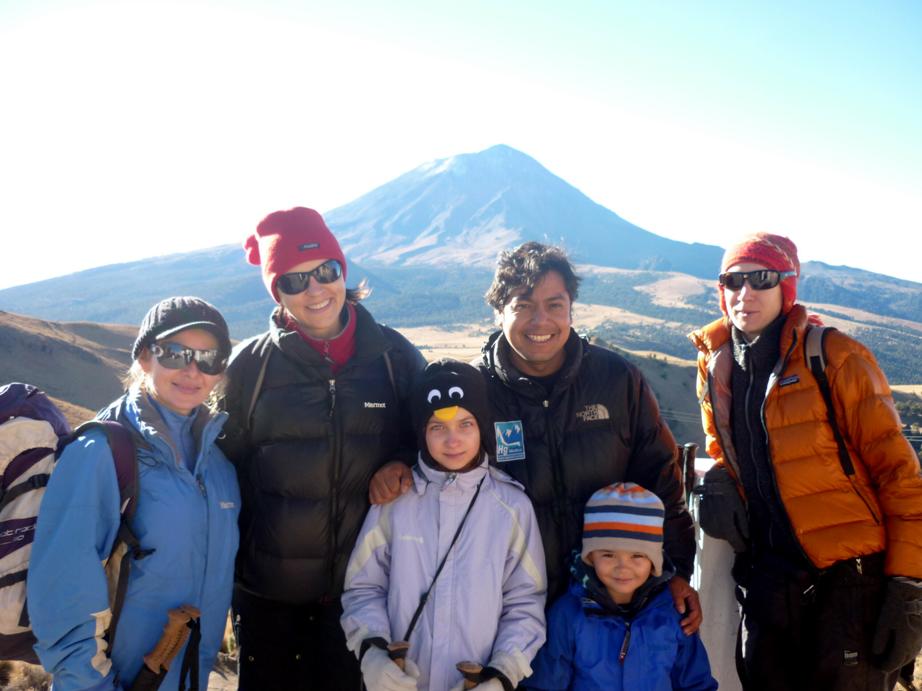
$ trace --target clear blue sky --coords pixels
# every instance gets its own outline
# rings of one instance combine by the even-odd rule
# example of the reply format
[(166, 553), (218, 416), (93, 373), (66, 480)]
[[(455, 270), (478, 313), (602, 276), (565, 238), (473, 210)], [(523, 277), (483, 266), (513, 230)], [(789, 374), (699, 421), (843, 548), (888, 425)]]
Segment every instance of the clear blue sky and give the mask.
[(198, 0), (153, 2), (0, 0), (0, 228), (6, 249), (0, 256), (0, 288), (108, 263), (241, 241), (266, 212), (299, 204), (330, 210), (427, 161), (505, 143), (527, 153), (595, 200), (642, 227), (670, 238), (726, 245), (743, 232), (766, 230), (787, 234), (800, 246), (801, 256), (922, 281), (922, 2), (697, 2), (410, 2), (277, 2)]

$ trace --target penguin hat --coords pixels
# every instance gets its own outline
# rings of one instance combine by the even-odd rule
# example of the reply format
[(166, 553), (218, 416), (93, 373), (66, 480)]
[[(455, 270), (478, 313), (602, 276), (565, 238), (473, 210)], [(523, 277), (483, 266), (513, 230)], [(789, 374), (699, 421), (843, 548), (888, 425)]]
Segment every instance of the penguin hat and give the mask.
[[(482, 374), (473, 366), (452, 359), (442, 359), (428, 364), (416, 379), (410, 403), (412, 421), (416, 432), (422, 460), (431, 467), (441, 470), (469, 470), (479, 465), (484, 452), (492, 456), (495, 452), (491, 417), (486, 385)], [(479, 438), (476, 449), (471, 449), (470, 424), (466, 421), (471, 415), (477, 423)], [(455, 466), (453, 456), (464, 452), (463, 467), (450, 468), (439, 461), (439, 457)], [(450, 442), (444, 435), (452, 436)]]

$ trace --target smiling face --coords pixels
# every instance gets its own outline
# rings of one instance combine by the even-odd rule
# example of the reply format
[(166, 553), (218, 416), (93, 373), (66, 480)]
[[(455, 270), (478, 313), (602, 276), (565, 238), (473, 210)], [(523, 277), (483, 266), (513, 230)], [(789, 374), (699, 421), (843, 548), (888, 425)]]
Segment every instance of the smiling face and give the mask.
[[(321, 284), (313, 276), (310, 280), (307, 289), (295, 295), (289, 295), (278, 292), (281, 304), (298, 323), (305, 333), (316, 339), (329, 339), (335, 337), (343, 329), (340, 317), (346, 298), (345, 278), (341, 276), (335, 281), (328, 284)], [(290, 269), (286, 273), (309, 272), (329, 260), (325, 258), (300, 263)]]
[(425, 434), (426, 446), (432, 458), (448, 471), (458, 471), (468, 466), (480, 457), (480, 431), (475, 417), (467, 410), (458, 406), (438, 410), (431, 416), (426, 425)]
[(587, 560), (593, 567), (597, 575), (616, 604), (626, 604), (630, 602), (634, 593), (650, 576), (653, 569), (653, 565), (649, 557), (641, 553), (624, 550), (594, 550), (587, 555)]
[[(765, 290), (754, 290), (747, 280), (740, 290), (734, 291), (727, 287), (723, 288), (728, 315), (732, 323), (750, 340), (754, 339), (782, 313), (783, 296), (780, 284)], [(769, 268), (758, 263), (741, 263), (733, 265), (726, 269), (727, 272), (747, 272)]]
[(528, 376), (548, 376), (559, 370), (565, 360), (564, 347), (569, 337), (571, 322), (571, 300), (562, 276), (554, 270), (547, 272), (535, 285), (529, 294), (523, 289), (511, 297), (500, 315), (500, 323), (507, 341), (511, 347), (513, 363), (518, 370)]
[[(217, 383), (221, 380), (223, 375), (207, 375), (202, 373), (194, 361), (180, 369), (170, 369), (162, 366), (148, 349), (144, 348), (138, 360), (146, 376), (146, 390), (157, 402), (182, 415), (187, 415), (206, 400)], [(159, 344), (174, 343), (197, 350), (206, 350), (218, 348), (217, 340), (213, 334), (202, 329), (190, 328), (163, 339)]]

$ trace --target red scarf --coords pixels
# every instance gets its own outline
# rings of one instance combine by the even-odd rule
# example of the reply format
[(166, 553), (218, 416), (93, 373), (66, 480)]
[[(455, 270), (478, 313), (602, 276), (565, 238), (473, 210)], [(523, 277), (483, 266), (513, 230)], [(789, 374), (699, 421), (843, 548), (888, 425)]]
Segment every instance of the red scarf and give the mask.
[(347, 301), (345, 305), (347, 316), (347, 323), (341, 332), (336, 336), (330, 339), (316, 339), (305, 333), (300, 325), (287, 311), (283, 313), (285, 317), (285, 328), (297, 332), (305, 342), (326, 359), (335, 374), (350, 360), (355, 351), (356, 314), (354, 305)]

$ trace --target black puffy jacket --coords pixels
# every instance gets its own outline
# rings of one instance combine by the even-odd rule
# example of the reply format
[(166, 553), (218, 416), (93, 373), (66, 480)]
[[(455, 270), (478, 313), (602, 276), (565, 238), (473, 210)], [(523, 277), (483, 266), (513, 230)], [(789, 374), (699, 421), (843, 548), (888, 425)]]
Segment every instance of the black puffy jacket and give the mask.
[[(334, 377), (329, 364), (296, 333), (279, 326), (274, 315), (268, 332), (245, 341), (236, 348), (229, 367), (224, 404), (229, 416), (220, 446), (237, 468), (243, 502), (240, 520), (241, 534), (236, 576), (237, 584), (258, 597), (297, 605), (331, 600), (341, 594), (347, 562), (368, 507), (368, 490), (371, 477), (383, 463), (396, 459), (412, 462), (415, 457), (415, 435), (410, 426), (407, 400), (414, 375), (426, 364), (418, 350), (398, 332), (376, 323), (362, 305), (356, 305), (355, 353)], [(251, 416), (247, 415), (264, 358), (269, 357)]]
[(580, 549), (584, 506), (593, 492), (613, 482), (632, 481), (659, 495), (666, 507), (665, 550), (682, 578), (691, 578), (695, 549), (693, 521), (685, 506), (683, 485), (674, 438), (659, 413), (654, 395), (637, 368), (612, 351), (591, 345), (572, 331), (565, 347), (567, 358), (549, 396), (542, 385), (520, 374), (511, 363), (508, 344), (500, 331), (493, 334), (483, 349), (481, 361), (477, 363), (486, 376), (497, 431), (505, 431), (519, 421), (524, 432), (524, 460), (502, 461), (502, 441), (497, 438), (498, 466), (523, 484), (534, 505), (546, 553), (550, 603), (566, 590), (571, 551)]

